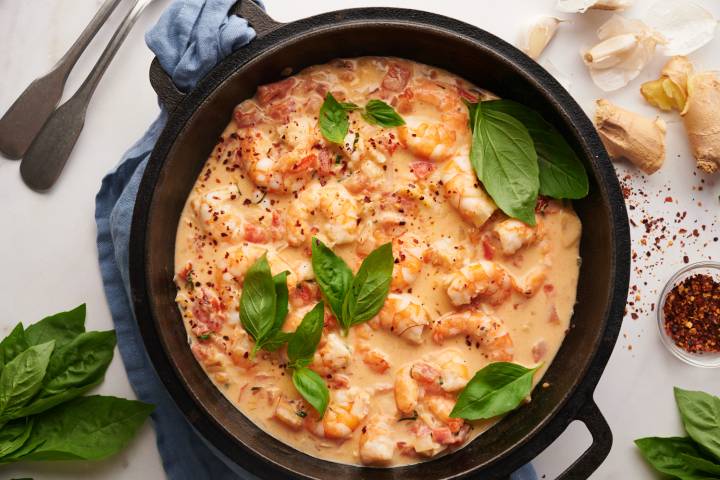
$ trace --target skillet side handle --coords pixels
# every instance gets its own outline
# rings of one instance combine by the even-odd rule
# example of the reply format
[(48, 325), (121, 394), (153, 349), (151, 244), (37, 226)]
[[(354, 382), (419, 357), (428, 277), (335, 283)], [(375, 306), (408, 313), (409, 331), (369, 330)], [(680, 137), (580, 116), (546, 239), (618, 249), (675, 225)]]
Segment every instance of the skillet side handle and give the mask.
[(609, 454), (612, 444), (612, 433), (607, 422), (592, 398), (590, 398), (577, 414), (576, 419), (582, 421), (586, 426), (590, 432), (592, 437), (592, 443), (588, 449), (571, 465), (557, 477), (557, 480), (576, 480), (587, 479), (603, 462)]
[[(151, 85), (157, 94), (161, 104), (165, 107), (168, 112), (172, 112), (181, 101), (185, 94), (178, 89), (172, 81), (169, 75), (164, 71), (157, 58), (154, 58), (150, 67), (149, 76)], [(231, 13), (242, 17), (246, 19), (256, 32), (256, 38), (261, 37), (282, 25), (283, 24), (272, 19), (258, 4), (251, 0), (240, 0), (231, 8)]]

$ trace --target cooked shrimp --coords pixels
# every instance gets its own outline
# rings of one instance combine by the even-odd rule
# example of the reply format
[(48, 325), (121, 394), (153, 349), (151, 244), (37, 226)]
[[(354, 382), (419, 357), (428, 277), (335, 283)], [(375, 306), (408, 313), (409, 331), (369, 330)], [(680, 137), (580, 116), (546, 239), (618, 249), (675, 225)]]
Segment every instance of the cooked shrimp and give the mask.
[(376, 318), (371, 321), (371, 325), (378, 325), (390, 331), (411, 343), (420, 344), (423, 340), (422, 336), (425, 326), (429, 324), (428, 314), (417, 297), (407, 293), (403, 294), (390, 293), (388, 296), (383, 307)]
[(321, 141), (316, 124), (311, 117), (300, 117), (294, 119), (285, 126), (270, 128), (254, 127), (238, 130), (239, 142), (238, 156), (241, 164), (254, 184), (271, 192), (286, 192), (298, 188), (309, 180), (317, 166), (319, 151), (314, 151), (313, 146)]
[(477, 297), (482, 297), (493, 304), (499, 304), (508, 297), (515, 286), (512, 276), (499, 264), (489, 261), (482, 260), (467, 265), (451, 275), (447, 289), (447, 293), (452, 303), (457, 306), (468, 304)]
[(427, 406), (429, 410), (435, 417), (438, 420), (447, 426), (453, 434), (454, 433), (459, 432), (464, 423), (463, 419), (458, 418), (451, 418), (450, 414), (455, 405), (456, 400), (447, 396), (432, 395), (425, 398), (424, 402)]
[(331, 401), (320, 423), (321, 430), (316, 428), (315, 432), (316, 434), (321, 432), (323, 437), (335, 439), (345, 439), (350, 437), (367, 415), (369, 410), (370, 395), (366, 391), (356, 387), (351, 387), (350, 389), (344, 390), (334, 390)]
[(458, 350), (452, 348), (443, 351), (434, 356), (433, 360), (439, 367), (441, 378), (440, 382), (442, 390), (446, 392), (456, 392), (463, 389), (469, 380), (470, 376), (467, 364)]
[(301, 192), (297, 200), (292, 202), (287, 210), (286, 224), (289, 245), (298, 246), (307, 244), (314, 234), (330, 247), (351, 242), (357, 238), (359, 210), (355, 199), (341, 183), (331, 183), (321, 186), (319, 182), (315, 182)]
[(363, 361), (369, 368), (378, 373), (384, 373), (390, 367), (389, 356), (378, 348), (372, 345), (370, 341), (372, 330), (366, 323), (363, 323), (354, 328), (357, 338), (355, 346), (355, 350), (361, 357)]
[(300, 430), (303, 425), (303, 418), (298, 412), (300, 411), (299, 407), (293, 402), (281, 395), (278, 399), (273, 412), (273, 418), (274, 418), (286, 426), (294, 430)]
[(537, 229), (527, 225), (520, 221), (513, 219), (507, 219), (495, 225), (493, 229), (500, 242), (502, 252), (506, 255), (512, 255), (522, 248), (532, 243), (537, 237)]
[(417, 407), (420, 390), (418, 382), (411, 376), (412, 369), (412, 365), (407, 365), (400, 370), (397, 374), (394, 386), (394, 395), (397, 408), (402, 414), (411, 414)]
[(381, 414), (376, 414), (371, 416), (364, 428), (359, 441), (359, 450), (360, 458), (363, 464), (386, 464), (392, 460), (395, 446), (395, 443), (392, 437), (392, 430), (391, 423), (393, 420), (390, 416)]
[(329, 333), (321, 339), (321, 344), (315, 353), (313, 361), (309, 367), (321, 375), (327, 375), (349, 367), (352, 358), (350, 349), (336, 333)]
[(228, 241), (236, 241), (243, 238), (244, 232), (245, 220), (241, 214), (234, 209), (233, 202), (239, 198), (239, 192), (236, 186), (231, 186), (210, 191), (200, 196), (193, 198), (191, 205), (198, 219), (204, 227), (205, 231), (211, 234), (219, 240)]
[(443, 184), (444, 194), (449, 203), (455, 208), (463, 219), (476, 227), (480, 227), (487, 221), (497, 208), (494, 202), (484, 190), (471, 167), (467, 151), (454, 156), (445, 163), (440, 173)]
[(423, 266), (422, 255), (424, 249), (420, 240), (414, 235), (407, 233), (393, 239), (392, 243), (395, 262), (392, 278), (391, 289), (396, 292), (401, 291), (409, 287), (415, 282), (421, 271)]
[[(443, 161), (453, 156), (469, 134), (469, 128), (467, 120), (467, 111), (455, 89), (438, 82), (427, 79), (419, 79), (409, 86), (408, 90), (412, 96), (412, 114), (404, 117), (408, 124), (398, 128), (398, 137), (410, 152), (420, 157), (435, 161)], [(437, 119), (437, 112), (440, 111), (440, 122), (436, 123), (425, 121), (423, 114), (428, 110), (432, 111), (433, 117)]]
[(463, 243), (454, 243), (448, 238), (441, 238), (430, 244), (423, 254), (423, 260), (437, 266), (441, 266), (447, 269), (456, 269), (463, 264), (465, 259), (471, 255), (470, 248)]
[(511, 360), (513, 356), (513, 344), (512, 339), (503, 321), (494, 315), (478, 310), (467, 310), (459, 313), (452, 312), (437, 319), (432, 325), (433, 339), (436, 343), (441, 344), (447, 338), (459, 335), (467, 336), (472, 342), (480, 344), (492, 358), (499, 360)]

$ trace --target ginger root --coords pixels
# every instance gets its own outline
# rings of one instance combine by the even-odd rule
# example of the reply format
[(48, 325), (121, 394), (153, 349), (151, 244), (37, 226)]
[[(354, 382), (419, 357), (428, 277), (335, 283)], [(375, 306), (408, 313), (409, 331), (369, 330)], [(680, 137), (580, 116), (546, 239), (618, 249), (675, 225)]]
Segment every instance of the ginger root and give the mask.
[(665, 157), (665, 139), (666, 125), (660, 118), (652, 120), (630, 111), (621, 108), (603, 99), (596, 101), (597, 108), (595, 118), (595, 125), (602, 141), (613, 160), (624, 158), (636, 165), (647, 174), (651, 174), (655, 172), (663, 165)]
[(685, 56), (675, 56), (670, 59), (661, 72), (661, 77), (657, 80), (644, 83), (641, 87), (641, 92), (647, 102), (663, 110), (678, 110), (681, 114), (697, 166), (701, 170), (708, 173), (713, 173), (720, 169), (720, 82), (714, 72), (704, 72), (696, 74), (690, 61)]

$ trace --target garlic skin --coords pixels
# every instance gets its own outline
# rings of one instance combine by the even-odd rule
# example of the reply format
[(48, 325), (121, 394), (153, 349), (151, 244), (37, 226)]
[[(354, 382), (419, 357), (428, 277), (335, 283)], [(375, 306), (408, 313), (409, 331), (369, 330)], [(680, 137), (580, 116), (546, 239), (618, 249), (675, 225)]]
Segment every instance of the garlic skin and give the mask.
[(595, 84), (604, 91), (613, 91), (623, 87), (636, 78), (653, 56), (657, 45), (665, 42), (664, 38), (639, 20), (627, 19), (618, 15), (614, 15), (596, 31), (601, 42), (581, 53), (584, 61), (588, 67), (592, 78)]
[(542, 16), (535, 19), (527, 25), (525, 30), (522, 35), (518, 46), (532, 59), (537, 60), (550, 42), (553, 39), (562, 20), (551, 16)]
[(595, 124), (599, 135), (612, 160), (627, 159), (648, 175), (654, 173), (663, 165), (665, 158), (665, 141), (666, 125), (664, 121), (659, 118), (652, 120), (630, 111), (621, 108), (604, 99), (596, 101), (597, 108), (595, 118)]
[(709, 11), (689, 0), (658, 0), (649, 9), (646, 21), (652, 28), (664, 36), (667, 42), (662, 48), (662, 53), (668, 56), (687, 55), (707, 44), (714, 38), (718, 22)]
[(632, 6), (633, 0), (557, 0), (556, 8), (560, 11), (568, 13), (584, 13), (589, 9), (594, 9), (614, 11), (623, 11), (631, 6)]

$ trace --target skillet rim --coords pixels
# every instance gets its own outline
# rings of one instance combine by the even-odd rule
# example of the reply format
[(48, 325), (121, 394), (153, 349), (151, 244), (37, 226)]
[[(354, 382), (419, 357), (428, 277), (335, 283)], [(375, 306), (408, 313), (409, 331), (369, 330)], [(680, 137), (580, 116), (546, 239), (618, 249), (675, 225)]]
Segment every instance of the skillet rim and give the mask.
[(451, 475), (456, 478), (475, 472), (480, 468), (491, 475), (510, 472), (533, 458), (553, 441), (579, 413), (585, 404), (592, 401), (592, 394), (608, 360), (619, 333), (629, 282), (630, 254), (629, 225), (619, 184), (605, 150), (590, 121), (574, 100), (545, 70), (509, 44), (482, 29), (445, 16), (410, 9), (370, 7), (329, 12), (282, 25), (233, 53), (212, 69), (170, 114), (149, 160), (139, 188), (133, 216), (130, 243), (130, 272), (132, 300), (144, 342), (156, 371), (161, 370), (163, 383), (192, 425), (217, 446), (215, 439), (228, 439), (254, 457), (270, 464), (258, 469), (264, 473), (278, 474), (277, 468), (285, 474), (301, 475), (256, 452), (242, 442), (235, 442), (233, 435), (207, 411), (191, 386), (186, 384), (161, 338), (162, 351), (157, 348), (157, 325), (152, 313), (146, 275), (146, 231), (156, 184), (165, 161), (195, 113), (212, 94), (238, 70), (255, 61), (280, 49), (304, 35), (338, 29), (343, 30), (370, 21), (406, 28), (437, 31), (445, 35), (455, 36), (486, 52), (498, 62), (504, 63), (534, 86), (561, 118), (579, 145), (592, 168), (604, 204), (615, 227), (610, 235), (612, 256), (609, 295), (605, 302), (604, 323), (598, 326), (599, 334), (577, 383), (565, 393), (564, 400), (552, 409), (523, 437), (514, 446), (484, 465)]

